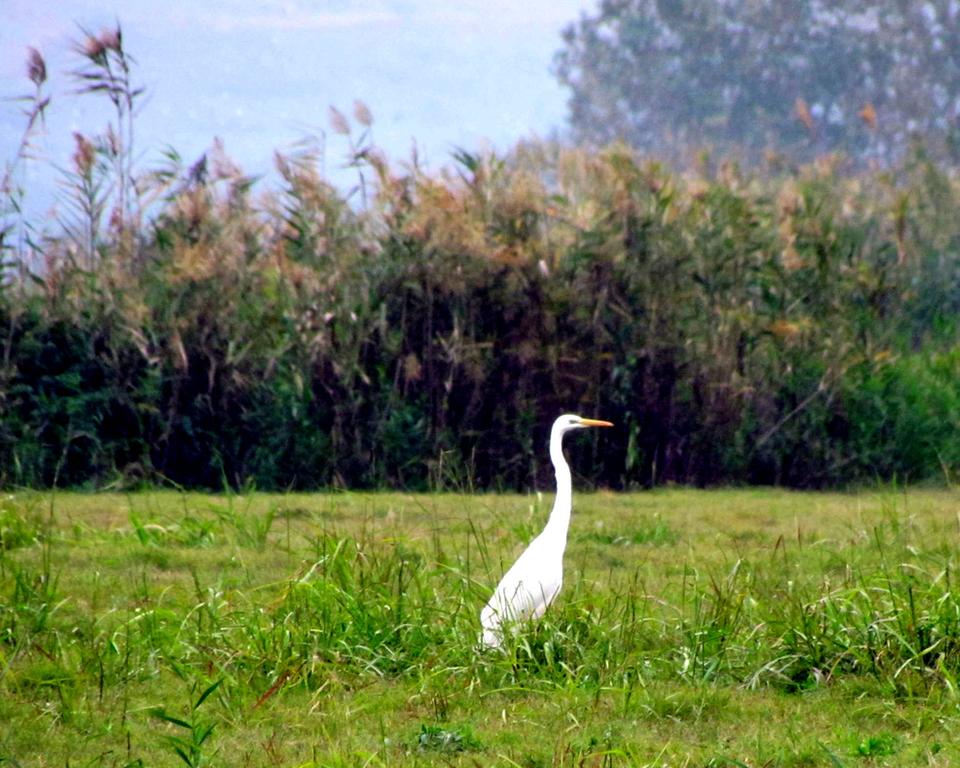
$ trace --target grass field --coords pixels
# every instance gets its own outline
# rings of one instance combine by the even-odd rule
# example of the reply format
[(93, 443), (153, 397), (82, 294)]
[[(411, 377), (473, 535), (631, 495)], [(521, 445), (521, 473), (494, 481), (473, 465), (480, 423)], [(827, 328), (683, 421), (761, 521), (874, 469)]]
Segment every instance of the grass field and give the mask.
[(890, 489), (856, 494), (806, 494), (764, 489), (576, 495), (563, 592), (544, 620), (512, 637), (507, 652), (477, 652), (478, 612), (505, 567), (545, 522), (550, 496), (361, 494), (267, 495), (8, 493), (0, 499), (0, 763), (25, 766), (285, 766), (340, 765), (667, 766), (944, 766), (960, 764), (960, 601), (954, 588), (960, 541), (960, 493)]

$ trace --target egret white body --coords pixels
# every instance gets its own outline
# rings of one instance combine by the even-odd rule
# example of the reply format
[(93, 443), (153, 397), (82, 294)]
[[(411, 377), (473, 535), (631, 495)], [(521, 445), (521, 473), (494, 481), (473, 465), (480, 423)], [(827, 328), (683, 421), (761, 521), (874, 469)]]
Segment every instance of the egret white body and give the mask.
[(561, 590), (563, 578), (563, 560), (572, 507), (572, 480), (570, 470), (562, 452), (562, 439), (567, 432), (589, 427), (613, 427), (610, 422), (584, 418), (571, 414), (564, 414), (554, 421), (550, 438), (550, 457), (555, 469), (557, 485), (554, 506), (544, 530), (535, 538), (503, 577), (480, 615), (482, 629), (481, 644), (491, 648), (502, 646), (504, 626), (511, 623), (540, 617)]

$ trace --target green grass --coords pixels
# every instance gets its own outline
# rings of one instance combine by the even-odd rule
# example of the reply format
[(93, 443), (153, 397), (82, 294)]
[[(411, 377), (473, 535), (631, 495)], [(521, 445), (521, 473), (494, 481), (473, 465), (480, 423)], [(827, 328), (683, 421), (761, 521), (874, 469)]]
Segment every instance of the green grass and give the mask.
[(853, 494), (804, 494), (773, 490), (663, 491), (629, 495), (579, 494), (575, 501), (563, 592), (544, 620), (517, 633), (505, 654), (477, 652), (478, 612), (496, 581), (549, 512), (550, 496), (355, 494), (267, 495), (11, 493), (0, 500), (0, 763), (25, 766), (309, 766), (313, 765), (694, 766), (946, 766), (960, 763), (960, 602), (956, 593), (960, 497), (955, 491), (891, 490)]

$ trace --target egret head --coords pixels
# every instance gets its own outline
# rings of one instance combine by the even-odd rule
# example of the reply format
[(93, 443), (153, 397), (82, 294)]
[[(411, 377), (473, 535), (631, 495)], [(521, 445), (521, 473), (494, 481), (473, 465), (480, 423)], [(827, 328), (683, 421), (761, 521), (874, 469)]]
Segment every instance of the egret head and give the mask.
[(591, 427), (613, 427), (612, 423), (608, 421), (586, 418), (573, 414), (563, 414), (555, 420), (552, 431), (558, 431), (562, 435), (570, 431)]

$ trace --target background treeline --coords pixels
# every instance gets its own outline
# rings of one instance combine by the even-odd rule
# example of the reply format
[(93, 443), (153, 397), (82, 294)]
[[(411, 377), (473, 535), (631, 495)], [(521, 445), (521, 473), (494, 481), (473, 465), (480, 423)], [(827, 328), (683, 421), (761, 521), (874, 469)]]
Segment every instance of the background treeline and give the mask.
[[(279, 181), (271, 190), (255, 185), (217, 146), (189, 168), (171, 151), (165, 167), (138, 174), (132, 161), (132, 117), (138, 92), (129, 84), (121, 38), (104, 35), (87, 42), (85, 78), (111, 99), (115, 116), (102, 136), (78, 136), (57, 222), (25, 222), (15, 158), (4, 182), (4, 276), (0, 308), (0, 483), (84, 485), (166, 480), (190, 487), (254, 482), (261, 488), (373, 487), (522, 488), (549, 486), (552, 474), (544, 447), (547, 426), (560, 411), (578, 411), (617, 422), (610, 434), (570, 441), (581, 479), (614, 487), (672, 482), (703, 484), (734, 482), (821, 486), (890, 478), (950, 478), (960, 466), (960, 216), (960, 182), (916, 152), (897, 172), (846, 172), (834, 155), (797, 168), (771, 161), (750, 173), (705, 156), (697, 168), (679, 173), (618, 146), (592, 151), (525, 143), (506, 155), (457, 153), (455, 168), (442, 174), (388, 161), (369, 142), (369, 111), (357, 103), (352, 122), (334, 110), (333, 124), (357, 173), (357, 188), (342, 193), (323, 179), (318, 151), (310, 147), (276, 159)], [(34, 115), (43, 108), (41, 61), (33, 61)]]
[(788, 3), (771, 0), (730, 0), (708, 3), (697, 0), (603, 0), (565, 29), (563, 45), (554, 58), (554, 73), (569, 92), (569, 126), (577, 141), (603, 144), (618, 139), (659, 156), (686, 158), (692, 149), (707, 143), (752, 162), (771, 150), (809, 161), (825, 151), (839, 151), (861, 163), (901, 163), (919, 136), (934, 158), (957, 165), (960, 157), (960, 7), (955, 0), (810, 0)]

